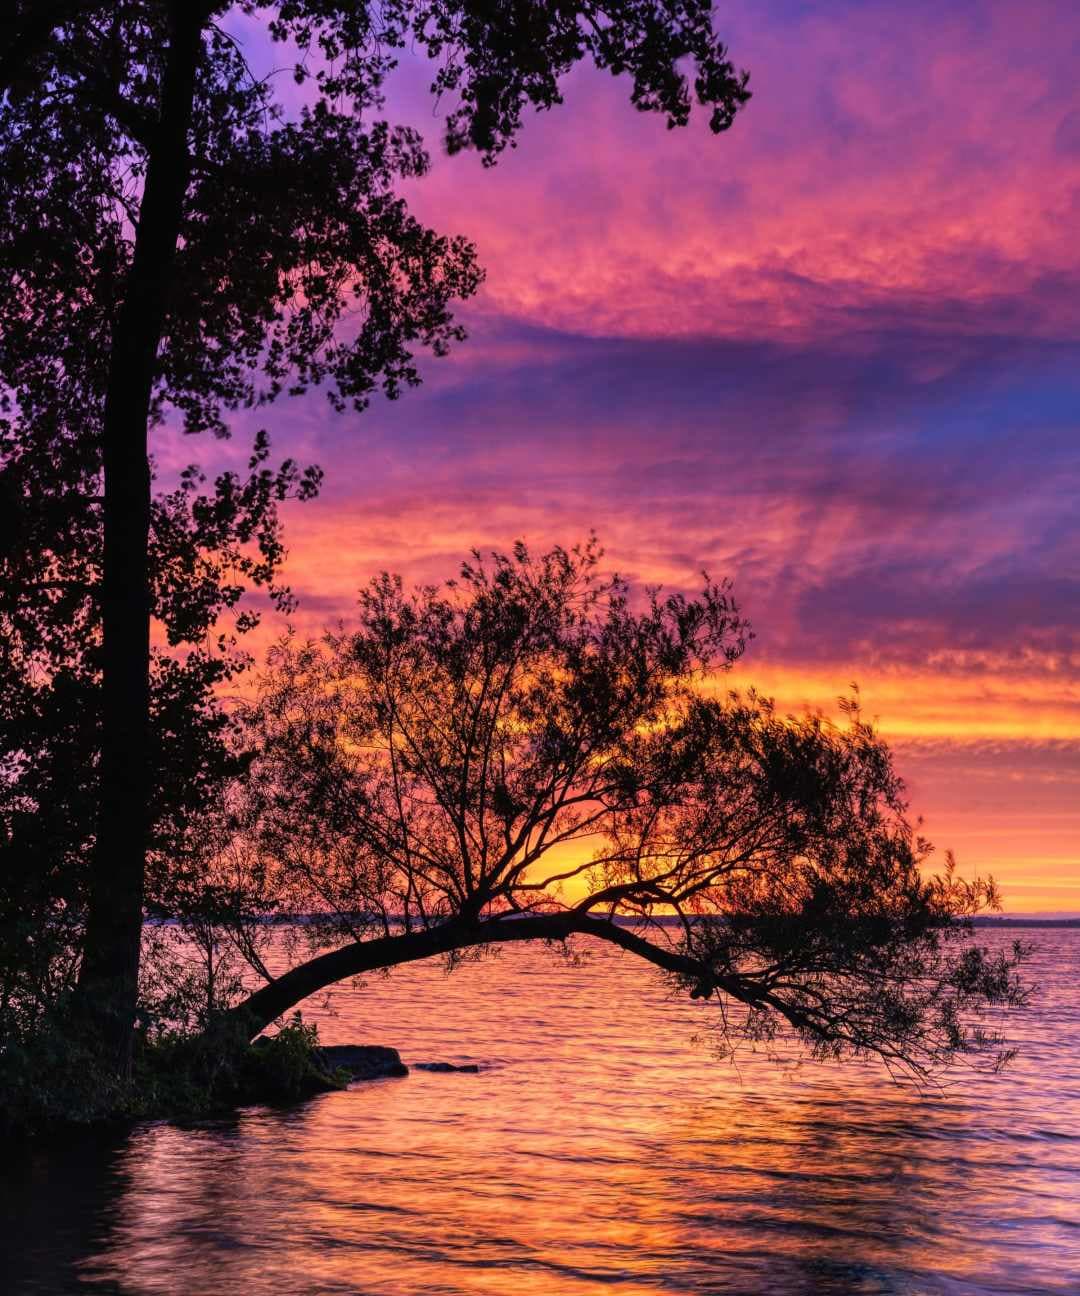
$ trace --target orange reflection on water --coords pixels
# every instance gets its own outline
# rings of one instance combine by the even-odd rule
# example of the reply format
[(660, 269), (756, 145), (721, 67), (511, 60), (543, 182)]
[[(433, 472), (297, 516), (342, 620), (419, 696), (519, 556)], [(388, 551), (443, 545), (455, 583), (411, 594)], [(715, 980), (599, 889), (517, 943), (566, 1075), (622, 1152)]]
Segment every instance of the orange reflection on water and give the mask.
[(994, 1079), (971, 1078), (936, 1096), (899, 1088), (872, 1065), (779, 1067), (756, 1055), (723, 1065), (693, 1036), (708, 1028), (710, 1008), (667, 997), (648, 971), (619, 953), (596, 952), (581, 966), (566, 966), (545, 951), (520, 948), (464, 967), (451, 976), (425, 965), (338, 995), (336, 1016), (321, 1017), (324, 1039), (395, 1043), (408, 1061), (477, 1061), (480, 1074), (411, 1073), (407, 1078), (370, 1083), (288, 1110), (259, 1109), (192, 1129), (153, 1125), (120, 1142), (90, 1167), (70, 1152), (21, 1182), (6, 1211), (23, 1252), (12, 1292), (61, 1291), (60, 1274), (130, 1294), (327, 1293), (570, 1296), (588, 1293), (895, 1293), (902, 1294), (1065, 1293), (1080, 1270), (1080, 1012), (1073, 989), (1080, 976), (1080, 932), (1046, 933), (1033, 973), (1046, 989), (1036, 1011), (1012, 1024), (1025, 1051), (1014, 1070)]

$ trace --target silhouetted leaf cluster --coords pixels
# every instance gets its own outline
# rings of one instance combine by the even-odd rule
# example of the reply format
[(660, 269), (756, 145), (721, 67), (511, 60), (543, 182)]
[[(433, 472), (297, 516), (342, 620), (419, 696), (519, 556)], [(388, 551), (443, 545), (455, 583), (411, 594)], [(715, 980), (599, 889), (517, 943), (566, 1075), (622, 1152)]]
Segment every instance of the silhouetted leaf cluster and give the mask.
[[(313, 913), (312, 942), (357, 940), (356, 961), (379, 944), (386, 965), (430, 946), (446, 954), (534, 934), (550, 940), (585, 934), (609, 940), (656, 964), (698, 998), (717, 998), (724, 1043), (793, 1034), (816, 1055), (875, 1054), (896, 1068), (926, 1075), (958, 1054), (982, 1052), (991, 1042), (976, 1023), (982, 1009), (1023, 1002), (1015, 953), (995, 957), (969, 941), (963, 920), (997, 900), (992, 882), (929, 872), (931, 848), (912, 828), (888, 750), (854, 705), (840, 728), (819, 716), (779, 716), (767, 698), (721, 690), (720, 674), (741, 654), (747, 631), (727, 588), (709, 583), (695, 600), (651, 590), (637, 600), (622, 579), (598, 577), (600, 552), (593, 541), (575, 550), (473, 557), (449, 585), (406, 593), (399, 579), (383, 574), (361, 593), (356, 623), (328, 634), (322, 645), (285, 640), (273, 651), (257, 702), (242, 715), (250, 764), (211, 866), (248, 879), (250, 915), (260, 894), (295, 912)], [(318, 959), (254, 998), (277, 1006), (286, 983), (311, 994), (325, 970), (349, 966)]]

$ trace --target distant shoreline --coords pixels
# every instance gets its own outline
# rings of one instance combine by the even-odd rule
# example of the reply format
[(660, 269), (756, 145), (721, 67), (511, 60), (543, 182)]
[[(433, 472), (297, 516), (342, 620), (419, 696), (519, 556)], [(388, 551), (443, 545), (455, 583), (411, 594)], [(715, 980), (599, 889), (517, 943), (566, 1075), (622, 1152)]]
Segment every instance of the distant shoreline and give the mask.
[(1000, 917), (983, 916), (972, 919), (973, 925), (980, 928), (1080, 928), (1080, 918), (1050, 918)]
[[(993, 928), (1080, 928), (1080, 917), (1045, 918), (1017, 916), (998, 917), (983, 915), (969, 920), (973, 926), (982, 929)], [(254, 921), (262, 925), (305, 925), (325, 921), (325, 916), (307, 913), (267, 915)], [(177, 919), (150, 916), (145, 920), (148, 926), (171, 926), (176, 924)], [(671, 915), (656, 915), (654, 921), (663, 926), (677, 926), (681, 920)], [(617, 917), (615, 921), (621, 925), (631, 924), (634, 920), (627, 917)], [(363, 918), (363, 914), (348, 915), (354, 918)]]

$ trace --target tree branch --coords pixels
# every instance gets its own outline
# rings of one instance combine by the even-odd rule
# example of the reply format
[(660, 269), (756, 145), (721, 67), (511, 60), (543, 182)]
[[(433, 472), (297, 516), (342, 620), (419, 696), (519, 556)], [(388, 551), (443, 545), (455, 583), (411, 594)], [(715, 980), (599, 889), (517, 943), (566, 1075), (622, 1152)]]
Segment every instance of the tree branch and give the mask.
[[(753, 981), (732, 975), (715, 975), (698, 960), (652, 943), (626, 927), (574, 911), (519, 917), (494, 918), (476, 923), (453, 920), (434, 928), (353, 943), (305, 962), (255, 992), (228, 1013), (229, 1018), (243, 1024), (253, 1037), (309, 995), (351, 977), (456, 951), (491, 944), (533, 940), (564, 941), (572, 935), (588, 935), (617, 946), (666, 971), (697, 981), (702, 988), (698, 997), (706, 997), (715, 988), (749, 1005), (758, 1005), (767, 997)], [(772, 1004), (787, 1015), (784, 1005)]]

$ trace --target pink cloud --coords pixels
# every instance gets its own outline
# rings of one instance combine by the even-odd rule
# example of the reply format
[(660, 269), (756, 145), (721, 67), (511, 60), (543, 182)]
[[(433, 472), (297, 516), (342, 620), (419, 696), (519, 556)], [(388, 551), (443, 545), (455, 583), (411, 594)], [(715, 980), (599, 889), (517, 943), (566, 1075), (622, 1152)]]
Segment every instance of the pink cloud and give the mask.
[[(736, 60), (751, 67), (755, 98), (729, 135), (713, 141), (699, 125), (678, 133), (628, 108), (624, 86), (584, 70), (569, 78), (566, 108), (528, 122), (519, 149), (487, 173), (473, 159), (437, 160), (433, 175), (414, 186), (413, 204), (423, 218), (474, 237), (489, 271), (485, 304), (504, 315), (586, 334), (770, 336), (849, 329), (860, 315), (893, 312), (931, 319), (1006, 313), (1029, 330), (1054, 335), (1080, 324), (1076, 294), (1056, 294), (1052, 280), (1077, 275), (1074, 216), (1080, 181), (1080, 152), (1060, 147), (1068, 137), (1065, 69), (1056, 51), (1080, 36), (1080, 18), (1060, 10), (997, 5), (943, 12), (940, 6), (909, 5), (900, 23), (894, 10), (872, 4), (799, 16), (743, 4), (720, 11)], [(438, 124), (417, 114), (432, 137)]]

